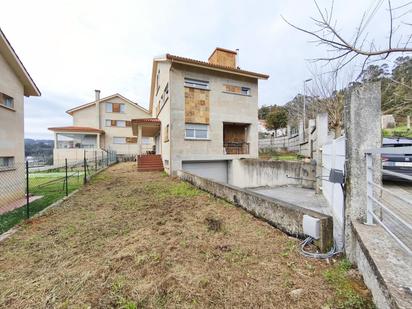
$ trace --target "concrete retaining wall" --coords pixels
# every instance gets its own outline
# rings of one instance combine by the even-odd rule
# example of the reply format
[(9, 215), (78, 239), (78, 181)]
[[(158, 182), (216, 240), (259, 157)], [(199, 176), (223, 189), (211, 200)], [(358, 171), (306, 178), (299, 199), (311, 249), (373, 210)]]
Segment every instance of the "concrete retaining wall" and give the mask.
[(304, 238), (302, 223), (303, 215), (306, 214), (320, 219), (320, 240), (316, 243), (322, 251), (327, 251), (331, 247), (333, 240), (333, 222), (332, 217), (280, 201), (268, 198), (262, 195), (239, 188), (232, 185), (221, 183), (185, 172), (180, 170), (177, 174), (183, 180), (187, 181), (195, 186), (227, 201), (241, 207), (256, 216), (266, 221), (277, 228), (290, 235), (301, 238)]
[(315, 188), (315, 174), (316, 166), (310, 163), (306, 163), (299, 161), (269, 161), (254, 159), (241, 159), (239, 160), (234, 160), (229, 163), (228, 183), (241, 188), (252, 187), (271, 186), (294, 185), (300, 185), (306, 188)]

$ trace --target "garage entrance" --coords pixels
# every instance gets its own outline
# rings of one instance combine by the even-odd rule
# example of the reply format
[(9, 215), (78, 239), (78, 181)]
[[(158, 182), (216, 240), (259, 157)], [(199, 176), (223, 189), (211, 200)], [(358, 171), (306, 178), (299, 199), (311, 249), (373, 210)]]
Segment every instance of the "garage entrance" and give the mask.
[(223, 160), (221, 161), (182, 161), (182, 168), (183, 170), (193, 174), (220, 182), (227, 183), (228, 181), (228, 161)]

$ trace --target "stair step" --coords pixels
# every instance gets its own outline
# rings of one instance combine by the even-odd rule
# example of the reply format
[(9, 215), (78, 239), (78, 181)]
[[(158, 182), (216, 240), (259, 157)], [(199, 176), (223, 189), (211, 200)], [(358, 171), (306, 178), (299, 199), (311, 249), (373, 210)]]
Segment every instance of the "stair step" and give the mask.
[(139, 155), (137, 158), (137, 171), (141, 172), (158, 171), (164, 171), (163, 163), (161, 155)]

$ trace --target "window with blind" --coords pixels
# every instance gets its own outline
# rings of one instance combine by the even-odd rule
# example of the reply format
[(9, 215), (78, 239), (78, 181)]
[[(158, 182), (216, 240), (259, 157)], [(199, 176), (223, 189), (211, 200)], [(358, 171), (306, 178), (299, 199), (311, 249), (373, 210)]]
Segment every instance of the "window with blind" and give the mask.
[(125, 111), (125, 104), (121, 103), (106, 103), (106, 112), (109, 113), (124, 113)]
[(114, 120), (106, 119), (105, 122), (105, 126), (108, 127), (130, 127), (131, 125), (131, 121), (121, 120)]

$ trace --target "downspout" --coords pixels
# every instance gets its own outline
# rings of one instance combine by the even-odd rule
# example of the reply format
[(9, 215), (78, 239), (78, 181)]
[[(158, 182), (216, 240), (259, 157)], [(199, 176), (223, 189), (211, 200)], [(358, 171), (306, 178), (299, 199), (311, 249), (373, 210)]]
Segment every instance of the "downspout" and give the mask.
[(172, 134), (172, 90), (173, 88), (171, 83), (172, 81), (171, 75), (172, 69), (172, 61), (170, 62), (169, 75), (168, 81), (169, 85), (169, 102), (170, 106), (169, 111), (170, 115), (169, 113), (169, 168), (170, 176), (174, 175), (173, 174), (173, 170), (172, 165), (173, 167), (172, 161), (173, 163), (172, 156), (172, 139), (173, 141)]
[[(100, 90), (95, 89), (95, 101), (97, 120), (97, 129), (101, 129), (100, 112)], [(101, 145), (100, 134), (99, 132), (99, 137), (97, 143), (98, 141), (98, 148), (102, 148)]]

